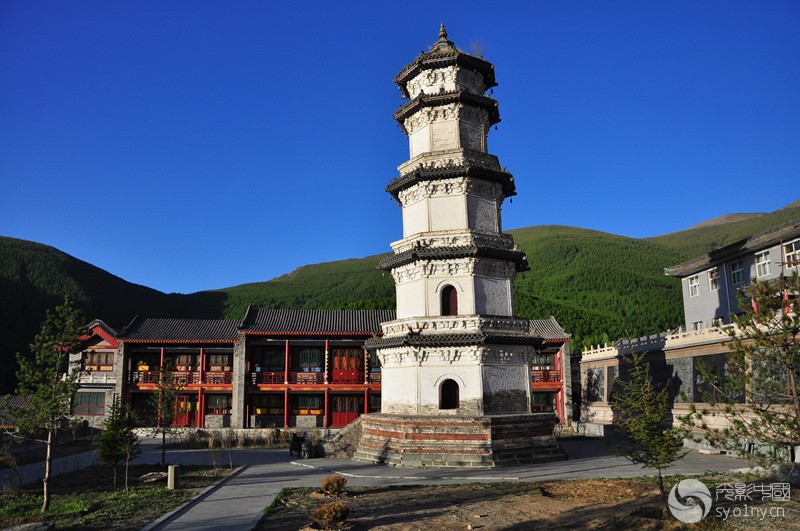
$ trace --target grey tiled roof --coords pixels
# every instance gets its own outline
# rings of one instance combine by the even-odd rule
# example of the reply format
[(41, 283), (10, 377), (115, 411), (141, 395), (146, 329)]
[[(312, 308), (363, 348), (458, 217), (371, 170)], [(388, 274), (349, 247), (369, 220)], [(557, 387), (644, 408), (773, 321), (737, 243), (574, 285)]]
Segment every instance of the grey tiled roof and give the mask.
[(15, 426), (14, 409), (23, 408), (27, 406), (28, 400), (24, 397), (20, 395), (8, 395), (4, 396), (0, 396), (0, 427), (7, 426)]
[(757, 234), (747, 239), (741, 240), (691, 260), (665, 269), (665, 275), (682, 278), (710, 268), (723, 262), (773, 246), (783, 241), (791, 240), (800, 236), (800, 220), (794, 220), (777, 227)]
[(421, 94), (405, 103), (400, 108), (396, 110), (393, 116), (400, 126), (404, 134), (409, 134), (405, 127), (405, 119), (424, 108), (447, 105), (455, 103), (462, 103), (478, 107), (487, 111), (488, 115), (489, 124), (493, 125), (501, 121), (499, 115), (498, 102), (492, 98), (486, 96), (474, 94), (463, 90), (456, 90), (456, 91), (434, 94)]
[(547, 342), (561, 342), (570, 341), (571, 335), (566, 333), (554, 317), (550, 316), (548, 319), (542, 320), (530, 320), (530, 331), (543, 339)]
[(243, 322), (242, 329), (245, 333), (264, 334), (306, 334), (310, 335), (319, 334), (375, 334), (381, 332), (380, 322), (395, 320), (396, 311), (392, 310), (304, 310), (264, 309), (250, 308)]
[(401, 346), (409, 346), (422, 347), (482, 345), (484, 344), (531, 345), (538, 347), (547, 342), (556, 342), (560, 344), (564, 342), (569, 338), (553, 339), (547, 339), (534, 333), (527, 335), (508, 335), (483, 332), (473, 333), (433, 334), (412, 334), (387, 338), (383, 337), (375, 337), (368, 339), (365, 343), (365, 348), (371, 350)]
[(240, 320), (203, 319), (137, 318), (124, 330), (119, 339), (123, 341), (134, 342), (232, 342), (237, 339)]
[(513, 175), (503, 170), (495, 170), (466, 164), (461, 165), (454, 164), (439, 168), (418, 168), (400, 177), (393, 179), (385, 188), (396, 200), (401, 191), (421, 182), (465, 176), (477, 178), (501, 184), (506, 197), (517, 195)]

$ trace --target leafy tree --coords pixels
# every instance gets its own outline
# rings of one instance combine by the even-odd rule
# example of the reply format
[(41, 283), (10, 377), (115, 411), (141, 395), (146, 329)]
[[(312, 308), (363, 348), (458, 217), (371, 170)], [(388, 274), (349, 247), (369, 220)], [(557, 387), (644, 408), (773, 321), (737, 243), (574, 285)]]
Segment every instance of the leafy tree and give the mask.
[[(14, 417), (20, 432), (29, 438), (45, 443), (46, 449), (42, 512), (46, 512), (50, 504), (49, 485), (52, 461), (52, 451), (60, 425), (71, 414), (71, 405), (77, 389), (78, 371), (69, 372), (68, 354), (77, 345), (83, 329), (84, 319), (80, 311), (74, 308), (71, 300), (66, 296), (63, 305), (56, 307), (54, 312), (48, 311), (40, 332), (35, 337), (29, 348), (29, 354), (25, 356), (18, 354), (17, 394), (23, 397), (25, 404), (14, 409)], [(39, 437), (44, 432), (45, 438)]]
[(615, 450), (633, 463), (657, 470), (657, 480), (661, 498), (662, 512), (665, 519), (669, 517), (667, 493), (664, 486), (663, 471), (675, 461), (684, 456), (683, 441), (687, 433), (686, 429), (672, 427), (668, 383), (659, 389), (649, 372), (649, 364), (645, 358), (645, 353), (631, 353), (631, 364), (627, 366), (628, 378), (618, 378), (615, 382), (618, 391), (612, 396), (612, 406), (614, 410), (614, 426), (623, 439), (623, 444), (615, 446)]
[(159, 367), (159, 374), (155, 391), (150, 397), (150, 404), (156, 413), (156, 419), (154, 419), (157, 427), (157, 433), (161, 434), (162, 443), (161, 452), (161, 466), (166, 468), (166, 437), (170, 430), (177, 416), (177, 399), (178, 395), (184, 386), (177, 378), (173, 369), (173, 363), (169, 360), (165, 360), (164, 364)]
[(128, 465), (131, 459), (141, 454), (138, 436), (133, 432), (133, 424), (130, 412), (126, 406), (120, 402), (115, 394), (109, 413), (104, 423), (104, 428), (93, 444), (100, 459), (113, 467), (113, 487), (117, 488), (117, 475), (119, 463), (126, 462), (125, 485), (126, 493), (128, 489)]
[[(791, 276), (763, 282), (754, 280), (749, 288), (749, 298), (741, 297), (740, 304), (745, 313), (733, 317), (735, 326), (730, 329), (731, 340), (725, 366), (714, 368), (704, 365), (699, 368), (701, 386), (704, 392), (700, 395), (709, 406), (699, 411), (695, 404), (690, 404), (690, 413), (683, 420), (686, 424), (701, 430), (704, 438), (712, 445), (741, 453), (747, 443), (754, 458), (762, 464), (771, 465), (795, 462), (795, 448), (800, 445), (800, 298), (800, 277), (795, 273)], [(710, 426), (709, 421), (716, 418), (723, 421)]]

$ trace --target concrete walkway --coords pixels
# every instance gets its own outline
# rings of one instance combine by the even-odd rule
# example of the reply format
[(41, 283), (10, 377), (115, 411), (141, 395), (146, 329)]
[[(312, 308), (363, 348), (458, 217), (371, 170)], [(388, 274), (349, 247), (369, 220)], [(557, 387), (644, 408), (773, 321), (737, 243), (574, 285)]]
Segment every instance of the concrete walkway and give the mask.
[[(439, 484), (487, 481), (539, 481), (596, 478), (634, 477), (655, 475), (655, 471), (641, 468), (613, 454), (601, 440), (562, 440), (562, 445), (570, 459), (566, 461), (552, 463), (503, 468), (479, 469), (419, 469), (393, 468), (337, 459), (313, 459), (292, 461), (287, 450), (234, 450), (233, 463), (247, 466), (238, 473), (162, 522), (154, 529), (177, 530), (248, 530), (253, 528), (262, 516), (264, 510), (283, 487), (319, 487), (322, 478), (335, 472), (348, 478), (348, 485), (358, 486), (426, 484)], [(692, 451), (670, 468), (668, 474), (692, 475), (711, 471), (720, 472), (749, 467), (747, 461), (724, 456), (704, 455)], [(211, 464), (210, 453), (206, 450), (168, 450), (167, 457), (170, 464)], [(152, 463), (160, 461), (160, 449), (148, 443), (137, 463)]]

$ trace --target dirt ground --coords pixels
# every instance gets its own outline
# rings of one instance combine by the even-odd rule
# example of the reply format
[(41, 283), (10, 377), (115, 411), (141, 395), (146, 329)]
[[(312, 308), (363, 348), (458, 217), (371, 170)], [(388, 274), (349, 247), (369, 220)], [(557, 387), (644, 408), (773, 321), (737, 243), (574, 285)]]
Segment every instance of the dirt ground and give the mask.
[[(677, 522), (661, 520), (659, 516), (658, 489), (655, 483), (647, 480), (590, 480), (538, 483), (470, 484), (460, 485), (392, 487), (349, 487), (342, 500), (350, 509), (348, 528), (353, 530), (370, 529), (386, 531), (447, 530), (481, 529), (486, 530), (586, 529), (742, 529), (780, 530), (797, 529), (800, 521), (800, 505), (795, 496), (787, 505), (785, 517), (767, 521), (749, 522), (742, 520), (722, 522), (709, 517), (696, 526), (683, 526)], [(334, 500), (313, 489), (297, 489), (277, 498), (272, 511), (261, 521), (257, 529), (313, 529), (309, 515), (315, 507)]]

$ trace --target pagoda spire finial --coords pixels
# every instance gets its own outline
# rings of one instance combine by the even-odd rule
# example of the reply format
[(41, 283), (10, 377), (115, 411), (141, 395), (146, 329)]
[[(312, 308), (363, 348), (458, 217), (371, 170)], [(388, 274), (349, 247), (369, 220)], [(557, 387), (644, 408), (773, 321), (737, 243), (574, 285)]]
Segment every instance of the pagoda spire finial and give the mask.
[(440, 24), (439, 35), (439, 39), (431, 47), (431, 51), (439, 51), (441, 52), (452, 51), (455, 47), (454, 43), (448, 40), (448, 35), (443, 22)]

